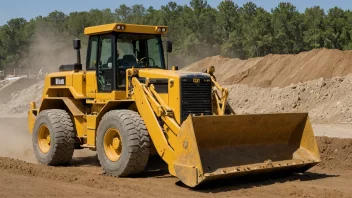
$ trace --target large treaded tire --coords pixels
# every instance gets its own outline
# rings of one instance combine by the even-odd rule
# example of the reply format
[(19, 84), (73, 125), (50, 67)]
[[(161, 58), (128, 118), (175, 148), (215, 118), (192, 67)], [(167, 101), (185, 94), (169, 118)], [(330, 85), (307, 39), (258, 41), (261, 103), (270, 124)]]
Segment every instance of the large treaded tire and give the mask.
[[(97, 138), (96, 140), (97, 152), (100, 163), (104, 170), (105, 174), (116, 177), (124, 177), (139, 174), (144, 170), (148, 162), (150, 151), (150, 140), (149, 135), (143, 120), (137, 112), (126, 110), (113, 110), (106, 113), (101, 120), (97, 132)], [(109, 129), (116, 129), (119, 131), (122, 144), (121, 155), (117, 161), (110, 160), (104, 149), (104, 137)]]
[[(63, 165), (68, 163), (72, 158), (74, 150), (74, 146), (76, 134), (72, 120), (69, 114), (65, 110), (55, 109), (50, 110), (45, 110), (39, 113), (36, 120), (33, 131), (32, 136), (33, 147), (36, 159), (41, 163), (47, 165)], [(38, 134), (40, 126), (44, 124), (49, 129), (50, 135), (50, 150), (46, 153), (42, 152), (38, 145)]]

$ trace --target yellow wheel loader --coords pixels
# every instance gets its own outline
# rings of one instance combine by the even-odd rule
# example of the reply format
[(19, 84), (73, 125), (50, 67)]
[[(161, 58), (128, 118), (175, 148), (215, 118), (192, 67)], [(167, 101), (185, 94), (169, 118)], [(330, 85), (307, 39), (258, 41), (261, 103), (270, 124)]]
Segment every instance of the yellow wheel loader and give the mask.
[(58, 72), (46, 75), (42, 99), (39, 108), (32, 101), (28, 115), (29, 130), (32, 135), (35, 155), (39, 162), (48, 165), (62, 165), (70, 162), (75, 149), (88, 148), (96, 151), (101, 165), (107, 174), (118, 177), (125, 177), (141, 173), (147, 164), (152, 149), (166, 162), (170, 174), (177, 177), (187, 186), (194, 187), (206, 181), (221, 178), (260, 174), (270, 172), (304, 172), (321, 161), (313, 131), (307, 113), (236, 115), (227, 102), (228, 91), (218, 84), (214, 75), (214, 66), (202, 72), (188, 72), (180, 70), (175, 66), (168, 70), (164, 55), (172, 51), (172, 41), (163, 42), (169, 27), (115, 23), (85, 28), (84, 33), (89, 36), (86, 64), (86, 69), (82, 70), (80, 55), (80, 41), (77, 39), (73, 41), (77, 54), (77, 63), (70, 65), (61, 65)]

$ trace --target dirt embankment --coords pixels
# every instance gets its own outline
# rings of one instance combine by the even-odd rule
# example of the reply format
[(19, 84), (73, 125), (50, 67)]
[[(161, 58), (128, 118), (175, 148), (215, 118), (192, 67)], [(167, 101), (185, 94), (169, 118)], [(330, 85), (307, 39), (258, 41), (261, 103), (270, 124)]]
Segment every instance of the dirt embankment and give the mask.
[(264, 57), (245, 60), (231, 59), (218, 56), (206, 58), (183, 69), (193, 71), (200, 71), (213, 65), (216, 69), (215, 75), (220, 83), (228, 88), (230, 93), (229, 100), (231, 105), (238, 114), (272, 113), (291, 112), (308, 112), (311, 118), (314, 123), (352, 123), (352, 95), (350, 94), (352, 90), (352, 51), (345, 51), (322, 49), (318, 49), (307, 52), (304, 52), (297, 55), (269, 55)]
[[(0, 185), (0, 195), (4, 196), (15, 195), (19, 196), (24, 195), (37, 196), (44, 192), (51, 196), (77, 195), (80, 192), (83, 196), (94, 195), (132, 197), (138, 196), (145, 197), (213, 197), (215, 196), (224, 197), (320, 197), (324, 198), (341, 197), (351, 197), (352, 174), (351, 169), (352, 165), (352, 161), (349, 155), (352, 151), (352, 139), (317, 138), (318, 144), (321, 151), (321, 155), (323, 162), (306, 173), (302, 175), (264, 177), (259, 179), (255, 178), (249, 178), (238, 180), (227, 180), (209, 184), (195, 189), (190, 189), (183, 186), (176, 178), (166, 174), (165, 167), (159, 160), (155, 160), (150, 163), (152, 168), (147, 168), (144, 174), (136, 178), (115, 178), (106, 176), (101, 172), (100, 168), (90, 162), (86, 165), (84, 161), (73, 161), (69, 167), (50, 167), (37, 164), (33, 164), (18, 160), (8, 158), (0, 157), (0, 178), (1, 183), (9, 181), (8, 185)], [(10, 183), (17, 182), (16, 189)], [(39, 187), (44, 183), (44, 187)]]
[[(321, 49), (303, 53), (296, 55), (269, 55), (265, 57), (246, 60), (232, 59), (220, 57), (210, 57), (186, 67), (185, 70), (199, 71), (212, 65), (216, 67), (216, 75), (220, 82), (228, 84), (226, 79), (236, 79), (226, 86), (230, 92), (229, 102), (238, 114), (268, 113), (287, 112), (309, 112), (312, 121), (316, 123), (352, 123), (352, 95), (350, 94), (352, 90), (352, 74), (348, 75), (352, 70), (348, 61), (351, 57), (352, 51), (343, 51)], [(31, 101), (40, 102), (40, 98), (43, 86), (43, 81), (35, 84), (31, 83), (16, 83), (26, 87), (21, 90), (16, 86), (7, 86), (8, 91), (0, 96), (3, 102), (0, 106), (2, 114), (25, 113), (27, 110)], [(274, 87), (272, 86), (290, 85), (285, 87)], [(261, 74), (254, 75), (253, 71), (257, 71)], [(290, 75), (286, 75), (287, 71), (290, 71)], [(332, 76), (341, 76), (329, 78)]]
[(0, 113), (2, 114), (0, 117), (8, 116), (9, 114), (24, 113), (28, 111), (30, 102), (34, 101), (35, 102), (39, 103), (41, 98), (42, 90), (44, 85), (42, 80), (27, 78), (22, 78), (11, 82), (1, 81), (4, 85), (0, 90)]
[(319, 79), (289, 86), (282, 88), (267, 88), (251, 87), (243, 84), (226, 86), (229, 90), (230, 95), (229, 100), (230, 104), (238, 114), (268, 113), (289, 112), (308, 112), (311, 118), (314, 123), (347, 123), (352, 122), (352, 74), (345, 77), (337, 77), (330, 79)]
[(4, 104), (9, 102), (13, 99), (12, 95), (13, 93), (17, 93), (21, 91), (38, 82), (38, 80), (37, 79), (25, 78), (21, 78), (16, 80), (10, 81), (4, 80), (0, 81), (0, 85), (2, 85), (0, 88), (0, 104)]
[(351, 171), (352, 169), (352, 139), (343, 139), (331, 138), (323, 137), (319, 137), (318, 136), (317, 141), (321, 155), (322, 161), (323, 162), (317, 166), (321, 168), (324, 170), (329, 171), (336, 170), (347, 171)]
[(329, 79), (338, 76), (342, 77), (352, 73), (351, 61), (352, 63), (352, 51), (344, 51), (324, 49), (317, 49), (308, 52), (304, 52), (297, 55), (268, 55), (264, 57), (244, 60), (224, 58), (219, 56), (211, 57), (204, 59), (183, 69), (193, 71), (199, 71), (212, 65), (216, 66), (216, 75), (220, 82), (227, 85), (238, 84), (245, 84), (257, 87), (284, 87), (289, 85), (321, 78), (325, 78)]

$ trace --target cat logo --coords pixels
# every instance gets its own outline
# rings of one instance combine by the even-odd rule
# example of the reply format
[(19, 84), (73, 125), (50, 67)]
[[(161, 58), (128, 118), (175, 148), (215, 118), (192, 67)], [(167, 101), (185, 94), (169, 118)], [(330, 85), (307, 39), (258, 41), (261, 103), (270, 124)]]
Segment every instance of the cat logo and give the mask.
[(55, 84), (58, 85), (65, 85), (64, 79), (62, 79), (56, 78), (55, 80)]
[(193, 83), (200, 83), (200, 79), (196, 78), (193, 78)]
[(64, 77), (55, 77), (51, 78), (51, 85), (55, 86), (59, 86), (66, 85), (66, 78)]

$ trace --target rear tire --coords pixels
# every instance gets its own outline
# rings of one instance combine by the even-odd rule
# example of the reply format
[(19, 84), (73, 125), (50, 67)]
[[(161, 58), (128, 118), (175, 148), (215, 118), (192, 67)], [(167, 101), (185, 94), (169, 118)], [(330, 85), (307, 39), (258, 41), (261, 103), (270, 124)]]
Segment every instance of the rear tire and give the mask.
[(45, 110), (39, 113), (36, 119), (32, 135), (32, 139), (33, 147), (36, 159), (41, 163), (47, 165), (60, 165), (67, 164), (72, 158), (74, 150), (74, 146), (76, 134), (74, 128), (70, 115), (64, 110), (54, 109), (52, 110)]
[(124, 177), (138, 174), (142, 172), (146, 166), (148, 162), (150, 151), (150, 140), (149, 135), (143, 120), (137, 112), (126, 110), (113, 110), (106, 113), (101, 120), (97, 132), (97, 138), (96, 140), (97, 152), (100, 163), (106, 174), (117, 177)]

